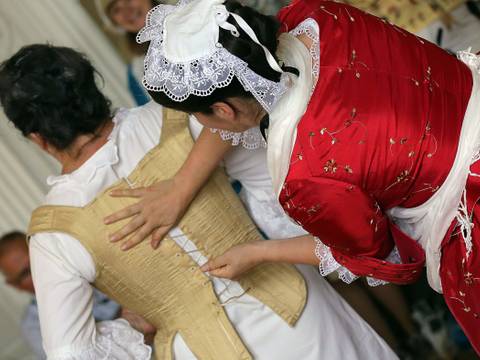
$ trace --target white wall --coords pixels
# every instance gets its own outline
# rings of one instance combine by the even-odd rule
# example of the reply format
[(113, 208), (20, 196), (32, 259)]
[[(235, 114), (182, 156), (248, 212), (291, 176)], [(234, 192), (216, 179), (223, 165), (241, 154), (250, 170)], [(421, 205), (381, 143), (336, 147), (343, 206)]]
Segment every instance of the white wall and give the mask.
[[(81, 6), (77, 0), (0, 0), (0, 62), (16, 52), (21, 46), (33, 43), (47, 43), (73, 47), (87, 54), (105, 79), (105, 91), (112, 101), (115, 107), (132, 106), (133, 102), (126, 90), (126, 81), (125, 66), (109, 42)], [(18, 134), (6, 120), (4, 114), (0, 111), (0, 233), (14, 229), (26, 229), (30, 213), (40, 202), (46, 190), (45, 179), (47, 175), (58, 171), (56, 163), (44, 156)], [(17, 292), (6, 289), (2, 279), (0, 282), (0, 359), (29, 359), (28, 351), (20, 338), (18, 326), (19, 320), (28, 299)]]

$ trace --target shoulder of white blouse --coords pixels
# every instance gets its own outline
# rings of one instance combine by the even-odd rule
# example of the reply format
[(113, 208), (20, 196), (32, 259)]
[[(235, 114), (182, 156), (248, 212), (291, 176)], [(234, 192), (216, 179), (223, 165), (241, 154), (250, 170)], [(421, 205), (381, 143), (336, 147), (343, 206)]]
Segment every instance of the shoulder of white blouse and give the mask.
[(74, 348), (67, 346), (56, 350), (48, 354), (48, 359), (53, 360), (94, 360), (98, 359), (121, 360), (151, 360), (152, 349), (144, 343), (144, 335), (132, 328), (126, 320), (122, 319), (117, 320), (100, 322), (96, 324), (96, 333), (91, 345), (81, 348)]
[[(214, 133), (218, 133), (223, 141), (231, 141), (232, 146), (242, 145), (245, 149), (254, 150), (262, 147), (266, 147), (266, 143), (259, 129), (260, 128), (252, 128), (242, 132), (234, 132), (216, 129), (210, 129)], [(292, 35), (297, 36), (304, 34), (308, 36), (312, 40), (312, 44), (309, 50), (312, 57), (312, 73), (314, 77), (318, 77), (319, 75), (320, 54), (319, 39), (319, 27), (316, 21), (312, 18), (308, 18), (300, 23), (297, 27), (290, 32)]]
[(61, 233), (40, 233), (32, 236), (29, 242), (29, 248), (31, 261), (41, 262), (44, 271), (36, 271), (34, 275), (43, 279), (49, 279), (49, 271), (45, 271), (47, 266), (56, 275), (60, 270), (64, 276), (69, 277), (75, 275), (90, 282), (95, 281), (96, 271), (94, 262), (90, 254), (80, 242), (73, 237), (69, 235)]

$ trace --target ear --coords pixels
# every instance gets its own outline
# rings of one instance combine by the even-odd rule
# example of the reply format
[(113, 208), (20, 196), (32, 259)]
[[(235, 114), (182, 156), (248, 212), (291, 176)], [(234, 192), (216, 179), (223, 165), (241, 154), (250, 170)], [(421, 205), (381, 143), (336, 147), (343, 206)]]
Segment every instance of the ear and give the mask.
[(231, 121), (235, 119), (236, 113), (235, 109), (230, 105), (228, 103), (222, 102), (215, 102), (211, 107), (212, 110), (215, 116), (220, 118), (224, 120), (229, 120)]
[(27, 137), (38, 146), (43, 150), (48, 152), (49, 144), (43, 136), (38, 133), (30, 133)]

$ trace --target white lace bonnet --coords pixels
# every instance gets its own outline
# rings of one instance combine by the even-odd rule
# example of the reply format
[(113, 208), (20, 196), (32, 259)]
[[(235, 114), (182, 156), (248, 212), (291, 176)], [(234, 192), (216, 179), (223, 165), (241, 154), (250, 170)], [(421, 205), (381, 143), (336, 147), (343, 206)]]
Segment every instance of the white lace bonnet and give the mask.
[(271, 68), (280, 73), (284, 73), (268, 49), (260, 43), (253, 30), (242, 17), (228, 11), (224, 4), (225, 0), (180, 0), (177, 5), (158, 5), (147, 14), (146, 25), (137, 35), (137, 43), (150, 42), (144, 65), (145, 69), (143, 83), (148, 91), (163, 92), (172, 100), (182, 102), (191, 95), (208, 96), (216, 89), (228, 86), (235, 76), (246, 90), (250, 92), (268, 113), (272, 110), (276, 102), (286, 90), (284, 81), (274, 82), (262, 77), (251, 70), (246, 62), (227, 51), (219, 42), (220, 27), (236, 37), (241, 35), (234, 25), (226, 21), (231, 15), (238, 25), (250, 38), (264, 49), (266, 58)]

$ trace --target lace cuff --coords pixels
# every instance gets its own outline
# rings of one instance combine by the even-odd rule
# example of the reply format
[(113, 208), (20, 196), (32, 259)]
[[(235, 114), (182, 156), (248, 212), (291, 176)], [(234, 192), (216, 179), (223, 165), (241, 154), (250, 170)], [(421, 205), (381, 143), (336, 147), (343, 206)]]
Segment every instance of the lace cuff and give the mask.
[[(335, 271), (338, 273), (339, 279), (348, 284), (349, 284), (359, 278), (359, 276), (355, 275), (348, 269), (337, 262), (333, 256), (329, 247), (322, 243), (320, 239), (314, 237), (316, 243), (315, 254), (320, 261), (319, 266), (320, 273), (324, 278)], [(398, 264), (402, 262), (397, 248), (395, 247), (385, 260), (388, 262)], [(389, 283), (386, 281), (370, 277), (366, 277), (368, 285), (373, 286), (385, 285)]]
[(259, 128), (255, 127), (240, 133), (217, 129), (210, 129), (212, 133), (218, 133), (222, 140), (227, 141), (231, 141), (232, 146), (236, 146), (240, 144), (245, 148), (251, 150), (257, 149), (262, 147), (266, 148), (267, 145), (260, 132)]
[(96, 333), (94, 341), (91, 345), (80, 348), (74, 348), (70, 346), (53, 351), (48, 354), (48, 359), (55, 360), (128, 360), (150, 360), (152, 351), (150, 347), (144, 344), (144, 338), (142, 334), (131, 327), (127, 321), (123, 319), (118, 319), (113, 321), (104, 321), (96, 324)]

